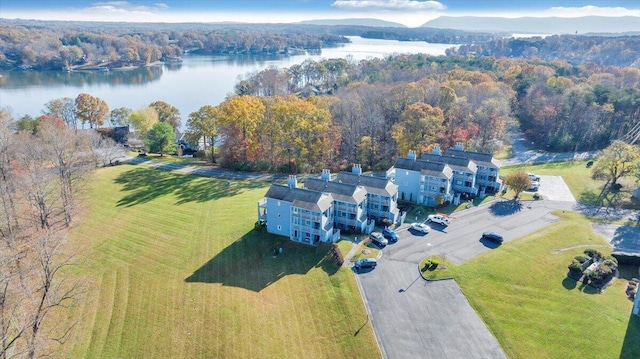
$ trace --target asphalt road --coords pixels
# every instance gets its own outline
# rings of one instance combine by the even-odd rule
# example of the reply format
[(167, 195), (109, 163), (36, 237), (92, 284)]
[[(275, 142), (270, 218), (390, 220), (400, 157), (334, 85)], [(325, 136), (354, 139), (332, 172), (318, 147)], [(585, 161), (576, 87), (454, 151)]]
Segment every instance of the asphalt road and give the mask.
[(356, 274), (369, 309), (373, 325), (385, 358), (506, 358), (497, 341), (473, 309), (455, 281), (451, 280), (428, 282), (420, 278), (418, 263), (428, 255), (443, 255), (453, 263), (460, 263), (491, 250), (500, 250), (499, 246), (479, 240), (483, 231), (495, 231), (501, 233), (507, 243), (560, 220), (550, 213), (557, 209), (571, 209), (575, 203), (562, 201), (543, 201), (524, 202), (520, 205), (507, 201), (499, 200), (456, 213), (450, 226), (444, 227), (434, 224), (430, 233), (425, 235), (414, 233), (408, 229), (411, 218), (398, 231), (399, 241), (384, 248), (378, 265), (374, 270)]
[(372, 311), (372, 322), (379, 339), (383, 356), (389, 358), (506, 358), (498, 343), (463, 295), (454, 280), (427, 282), (420, 277), (417, 265), (413, 263), (392, 260), (385, 257), (375, 270), (357, 275), (368, 303)]

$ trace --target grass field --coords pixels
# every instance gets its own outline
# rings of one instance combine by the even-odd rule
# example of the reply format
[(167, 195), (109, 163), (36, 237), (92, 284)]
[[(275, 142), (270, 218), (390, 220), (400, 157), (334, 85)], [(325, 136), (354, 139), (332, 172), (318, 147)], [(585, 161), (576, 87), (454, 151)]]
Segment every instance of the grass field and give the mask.
[[(578, 214), (559, 213), (563, 220), (538, 232), (504, 245), (451, 270), (466, 296), (498, 340), (509, 358), (586, 358), (595, 356), (605, 358), (640, 358), (640, 319), (631, 315), (632, 302), (626, 296), (624, 292), (628, 278), (618, 279), (600, 294), (591, 288), (566, 277), (567, 267), (573, 257), (582, 253), (585, 248), (592, 247), (608, 255), (611, 250), (604, 240), (592, 232), (588, 221)], [(557, 253), (556, 249), (568, 249)], [(636, 266), (632, 273), (638, 274)]]
[[(141, 166), (122, 165), (98, 170), (92, 180), (86, 205), (88, 214), (72, 232), (71, 242), (78, 252), (79, 264), (69, 274), (88, 279), (86, 298), (68, 312), (68, 318), (50, 318), (76, 324), (61, 357), (82, 358), (324, 358), (332, 357), (371, 358), (380, 356), (370, 325), (358, 330), (367, 315), (352, 273), (346, 268), (339, 269), (325, 253), (314, 247), (296, 245), (284, 239), (253, 231), (258, 201), (266, 191), (267, 183), (235, 181), (230, 185), (225, 181), (171, 173)], [(282, 244), (284, 253), (274, 258), (273, 249)]]
[(573, 161), (569, 162), (558, 162), (533, 165), (524, 165), (504, 167), (500, 169), (500, 175), (505, 176), (514, 171), (532, 172), (539, 175), (557, 175), (562, 176), (565, 182), (571, 191), (575, 199), (580, 203), (601, 206), (610, 206), (625, 208), (640, 209), (640, 204), (631, 201), (631, 197), (634, 189), (637, 185), (634, 183), (635, 179), (633, 176), (623, 178), (618, 182), (624, 186), (620, 191), (615, 193), (607, 191), (603, 191), (605, 184), (605, 180), (596, 180), (591, 178), (591, 169), (586, 167), (587, 161)]

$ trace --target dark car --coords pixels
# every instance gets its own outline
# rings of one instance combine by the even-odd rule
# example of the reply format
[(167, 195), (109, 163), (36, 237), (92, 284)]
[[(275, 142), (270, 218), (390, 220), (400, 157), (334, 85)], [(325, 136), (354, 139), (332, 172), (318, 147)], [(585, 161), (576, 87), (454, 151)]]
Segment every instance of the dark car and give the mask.
[(382, 235), (391, 242), (397, 242), (399, 237), (398, 236), (396, 232), (391, 229), (387, 227), (382, 230)]
[(484, 232), (482, 235), (482, 239), (486, 240), (500, 244), (503, 242), (503, 236), (495, 232)]
[(383, 247), (387, 245), (388, 244), (388, 240), (384, 238), (384, 236), (379, 232), (372, 232), (369, 236), (371, 242), (379, 247)]
[(354, 267), (357, 269), (375, 268), (377, 264), (377, 262), (375, 258), (366, 258), (358, 260), (354, 263)]

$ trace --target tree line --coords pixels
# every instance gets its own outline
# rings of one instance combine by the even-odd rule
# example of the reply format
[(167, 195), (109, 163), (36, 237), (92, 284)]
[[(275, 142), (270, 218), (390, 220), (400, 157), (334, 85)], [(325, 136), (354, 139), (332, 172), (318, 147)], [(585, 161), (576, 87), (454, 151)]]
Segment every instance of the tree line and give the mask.
[(82, 280), (62, 275), (63, 270), (74, 263), (73, 258), (78, 249), (68, 247), (67, 236), (70, 226), (83, 211), (80, 199), (89, 173), (100, 162), (100, 158), (108, 149), (109, 141), (96, 134), (77, 132), (68, 126), (60, 119), (43, 117), (37, 120), (37, 125), (29, 130), (19, 130), (16, 121), (12, 120), (6, 111), (0, 109), (0, 358), (26, 357), (30, 358), (48, 356), (55, 350), (53, 343), (62, 343), (67, 339), (72, 328), (61, 326), (50, 318), (54, 312), (62, 313), (80, 297), (85, 288)]
[(520, 38), (499, 38), (484, 42), (466, 43), (457, 48), (448, 49), (447, 54), (502, 57), (515, 57), (529, 59), (541, 59), (545, 61), (551, 61), (559, 59), (575, 65), (593, 63), (601, 66), (640, 67), (640, 36), (598, 36), (576, 35), (555, 35), (544, 37)]
[(348, 42), (345, 37), (324, 33), (317, 34), (303, 31), (294, 26), (286, 28), (271, 26), (246, 26), (194, 24), (129, 24), (118, 27), (112, 24), (92, 23), (20, 21), (5, 21), (0, 27), (0, 68), (8, 69), (20, 67), (41, 70), (82, 68), (94, 66), (104, 66), (115, 67), (147, 65), (156, 61), (178, 59), (184, 52), (210, 54), (266, 54), (287, 53), (315, 49)]
[[(431, 56), (419, 54), (392, 56), (355, 62), (343, 59), (311, 60), (286, 68), (270, 68), (248, 75), (235, 85), (236, 94), (217, 106), (205, 105), (187, 116), (186, 127), (193, 139), (203, 138), (212, 158), (233, 169), (310, 172), (323, 168), (342, 169), (357, 161), (367, 168), (383, 169), (389, 167), (396, 156), (404, 156), (410, 148), (419, 152), (430, 151), (433, 146), (448, 148), (461, 141), (470, 150), (493, 152), (504, 145), (507, 126), (517, 124), (536, 148), (553, 151), (576, 151), (601, 149), (631, 131), (640, 119), (640, 69), (628, 67), (599, 66), (592, 63), (576, 66), (557, 60), (549, 62), (511, 58)], [(181, 115), (175, 107), (160, 100), (137, 110), (120, 108), (107, 111), (106, 106), (86, 93), (75, 99), (56, 99), (46, 104), (44, 115), (61, 118), (72, 126), (102, 127), (107, 120), (113, 125), (130, 125), (134, 130), (139, 144), (151, 144), (148, 133), (157, 123), (166, 123), (176, 131), (181, 127)], [(169, 142), (160, 152), (173, 151)], [(171, 133), (162, 130), (163, 139)]]

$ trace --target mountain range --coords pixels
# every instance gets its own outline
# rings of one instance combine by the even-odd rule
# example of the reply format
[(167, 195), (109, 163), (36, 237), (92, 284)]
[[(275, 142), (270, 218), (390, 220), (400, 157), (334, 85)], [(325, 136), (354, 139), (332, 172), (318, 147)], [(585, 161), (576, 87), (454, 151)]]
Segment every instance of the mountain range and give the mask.
[(460, 17), (442, 16), (421, 25), (427, 27), (443, 29), (453, 29), (473, 31), (523, 33), (546, 34), (561, 34), (614, 33), (640, 32), (640, 17), (627, 16), (621, 17), (590, 16), (571, 18), (549, 17), (526, 17), (514, 18), (492, 17), (464, 16)]

